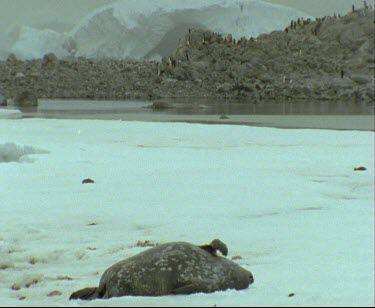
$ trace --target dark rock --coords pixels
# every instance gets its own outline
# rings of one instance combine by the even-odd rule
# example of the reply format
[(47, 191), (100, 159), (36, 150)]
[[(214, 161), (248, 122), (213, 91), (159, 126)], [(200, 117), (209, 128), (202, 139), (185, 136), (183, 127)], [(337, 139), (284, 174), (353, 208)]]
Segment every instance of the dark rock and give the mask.
[(17, 62), (17, 58), (15, 54), (14, 53), (10, 53), (12, 54), (9, 54), (6, 60), (6, 63), (12, 65), (10, 64), (15, 64)]
[(44, 66), (58, 64), (59, 61), (57, 57), (54, 53), (48, 53), (43, 56), (42, 62), (42, 66)]
[(178, 80), (185, 81), (191, 79), (190, 76), (189, 72), (180, 67), (176, 67), (171, 71), (171, 75)]
[(0, 106), (7, 106), (8, 105), (7, 100), (1, 93), (0, 95)]
[(176, 107), (171, 104), (163, 101), (155, 101), (157, 102), (153, 102), (150, 106), (149, 104), (148, 108), (151, 108), (155, 110), (161, 110), (170, 108), (174, 108)]
[(31, 91), (27, 90), (25, 90), (16, 95), (14, 102), (15, 106), (20, 107), (37, 107), (38, 105), (38, 99), (35, 93)]
[(58, 296), (62, 295), (62, 292), (57, 290), (53, 291), (52, 291), (47, 294), (48, 297)]
[(355, 167), (354, 166), (353, 171), (366, 171), (367, 169), (367, 168), (363, 166), (358, 166), (360, 167)]
[(91, 178), (87, 178), (83, 180), (82, 183), (83, 184), (91, 183), (95, 183), (94, 180), (90, 179)]

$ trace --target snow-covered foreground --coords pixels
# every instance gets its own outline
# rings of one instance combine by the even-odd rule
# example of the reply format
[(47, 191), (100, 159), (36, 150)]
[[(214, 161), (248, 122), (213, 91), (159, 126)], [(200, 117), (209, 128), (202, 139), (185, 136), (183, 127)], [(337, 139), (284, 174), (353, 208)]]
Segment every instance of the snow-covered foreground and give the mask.
[[(9, 157), (0, 163), (0, 306), (271, 306), (372, 306), (374, 302), (374, 132), (276, 129), (243, 126), (128, 122), (116, 121), (81, 120), (1, 119), (0, 124), (0, 157)], [(146, 248), (135, 247), (137, 242), (148, 240), (155, 242), (184, 241), (200, 244), (208, 243), (218, 237), (229, 246), (229, 257), (240, 254), (243, 258), (236, 261), (254, 274), (255, 282), (246, 290), (184, 296), (146, 297), (126, 297), (88, 302), (67, 300), (72, 292), (85, 287), (97, 286), (104, 270), (116, 262), (136, 254)], [(368, 171), (354, 172), (353, 166), (366, 166)], [(81, 184), (84, 178), (92, 178), (95, 184)], [(49, 297), (49, 293), (56, 290), (63, 294)]]

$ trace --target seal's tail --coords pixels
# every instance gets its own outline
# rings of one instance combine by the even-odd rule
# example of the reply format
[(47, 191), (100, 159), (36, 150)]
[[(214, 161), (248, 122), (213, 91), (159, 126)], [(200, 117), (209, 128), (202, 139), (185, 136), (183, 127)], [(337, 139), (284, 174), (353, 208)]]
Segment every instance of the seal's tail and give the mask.
[(94, 288), (87, 288), (79, 290), (71, 294), (69, 300), (75, 300), (79, 299), (84, 300), (92, 300), (97, 298), (97, 292), (98, 288), (96, 287), (92, 287)]

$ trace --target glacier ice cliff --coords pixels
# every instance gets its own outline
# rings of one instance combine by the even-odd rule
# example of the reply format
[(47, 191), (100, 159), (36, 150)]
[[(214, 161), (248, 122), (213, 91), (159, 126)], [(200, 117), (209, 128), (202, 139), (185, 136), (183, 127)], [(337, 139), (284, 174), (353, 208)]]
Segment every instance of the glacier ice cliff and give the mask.
[(48, 29), (41, 30), (23, 26), (20, 31), (19, 38), (12, 47), (11, 51), (20, 59), (29, 59), (42, 58), (44, 54), (52, 52), (62, 59), (69, 56), (93, 58), (103, 57), (117, 59), (131, 59), (136, 60), (151, 59), (158, 60), (162, 57), (169, 55), (178, 46), (179, 40), (189, 29), (204, 29), (225, 34), (231, 33), (234, 38), (257, 36), (262, 33), (283, 29), (291, 20), (300, 17), (308, 18), (307, 14), (292, 8), (267, 3), (260, 0), (196, 0), (184, 1), (162, 0), (129, 0), (112, 3), (95, 10), (82, 19), (70, 32), (61, 33)]

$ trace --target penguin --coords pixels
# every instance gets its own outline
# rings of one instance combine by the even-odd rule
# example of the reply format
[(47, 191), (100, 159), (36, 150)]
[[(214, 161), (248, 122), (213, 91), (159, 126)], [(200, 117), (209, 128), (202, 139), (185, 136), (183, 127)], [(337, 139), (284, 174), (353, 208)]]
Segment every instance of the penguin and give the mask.
[(341, 67), (340, 74), (341, 78), (345, 78), (344, 77), (345, 72), (344, 71)]
[(160, 76), (161, 72), (159, 65), (159, 62), (157, 62), (156, 65), (157, 71), (157, 75)]

